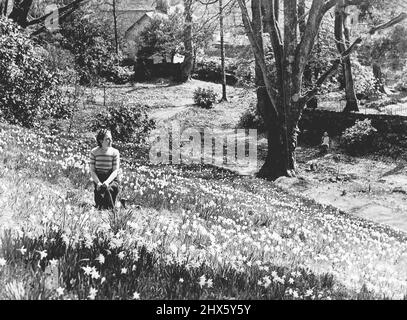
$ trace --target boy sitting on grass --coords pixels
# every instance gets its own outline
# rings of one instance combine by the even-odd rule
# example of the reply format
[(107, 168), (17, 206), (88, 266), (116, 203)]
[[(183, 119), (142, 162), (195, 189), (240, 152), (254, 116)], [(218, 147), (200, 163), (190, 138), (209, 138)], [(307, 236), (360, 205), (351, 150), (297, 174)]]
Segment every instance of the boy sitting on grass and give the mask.
[(112, 136), (110, 131), (106, 129), (102, 129), (97, 134), (96, 138), (98, 146), (91, 150), (90, 155), (90, 171), (91, 177), (94, 183), (94, 193), (96, 208), (99, 209), (113, 209), (115, 206), (116, 200), (119, 190), (119, 180), (120, 158), (120, 154), (118, 150), (112, 147)]

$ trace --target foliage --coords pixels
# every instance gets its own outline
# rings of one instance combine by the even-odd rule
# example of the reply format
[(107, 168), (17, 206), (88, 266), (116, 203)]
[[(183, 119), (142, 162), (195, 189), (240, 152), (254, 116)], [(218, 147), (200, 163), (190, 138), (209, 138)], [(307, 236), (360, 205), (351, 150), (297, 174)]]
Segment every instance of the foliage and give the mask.
[(141, 32), (137, 37), (138, 48), (137, 55), (137, 61), (141, 63), (145, 62), (154, 54), (160, 55), (165, 60), (168, 56), (172, 60), (176, 53), (182, 54), (184, 49), (183, 38), (183, 18), (182, 13), (176, 12), (169, 15), (168, 17), (160, 14), (155, 14), (150, 22)]
[(39, 124), (40, 120), (53, 117), (58, 118), (65, 118), (71, 114), (70, 107), (65, 104), (62, 91), (59, 89), (60, 79), (57, 75), (47, 68), (40, 53), (41, 49), (35, 46), (24, 31), (10, 20), (2, 18), (0, 18), (0, 74), (2, 75), (0, 79), (0, 112), (7, 121), (14, 124), (19, 124), (28, 127), (32, 127)]
[(60, 31), (63, 38), (60, 45), (71, 52), (75, 58), (76, 69), (79, 75), (79, 84), (93, 84), (101, 80), (101, 78), (110, 74), (116, 60), (120, 57), (116, 57), (112, 38), (112, 34), (106, 26), (106, 21), (97, 16), (86, 14), (81, 8), (72, 14), (63, 24), (62, 22)]
[(111, 67), (111, 69), (107, 72), (106, 76), (106, 80), (112, 82), (116, 84), (123, 84), (127, 83), (132, 80), (134, 76), (134, 72), (132, 68), (125, 66), (121, 66), (115, 65)]
[[(402, 23), (386, 30), (383, 30), (372, 37), (367, 37), (358, 50), (358, 55), (359, 59), (363, 65), (370, 65), (373, 63), (377, 63), (385, 75), (386, 83), (396, 81), (403, 75), (402, 71), (407, 61), (407, 27)], [(356, 32), (367, 32), (363, 28), (367, 29), (374, 25), (378, 25), (387, 21), (401, 12), (406, 10), (402, 6), (401, 2), (393, 1), (365, 1), (361, 8), (360, 23)]]
[(92, 130), (96, 131), (102, 128), (107, 128), (111, 130), (114, 139), (124, 143), (130, 142), (136, 146), (143, 144), (149, 133), (155, 126), (155, 122), (147, 117), (146, 107), (139, 104), (130, 104), (127, 100), (118, 98), (113, 99), (107, 109), (97, 114), (91, 126)]
[[(335, 48), (334, 31), (333, 20), (329, 17), (325, 17), (322, 22), (319, 32), (307, 64), (307, 70), (311, 75), (310, 79), (305, 79), (304, 85), (307, 90), (313, 87), (313, 83), (325, 72), (328, 70), (331, 65), (331, 61), (335, 59), (338, 54), (336, 46)], [(336, 72), (325, 81), (321, 87), (321, 92), (327, 93), (336, 90), (338, 86), (338, 73)], [(311, 80), (311, 83), (308, 81)]]
[(212, 21), (216, 23), (207, 23), (207, 21), (200, 22), (202, 21), (193, 21), (192, 30), (192, 39), (194, 46), (195, 56), (198, 51), (203, 52), (208, 49), (210, 44), (213, 39), (217, 27), (216, 20)]
[(40, 53), (43, 60), (45, 66), (53, 73), (58, 74), (60, 81), (60, 85), (70, 85), (74, 84), (78, 82), (78, 74), (75, 68), (75, 58), (73, 54), (68, 50), (61, 47), (60, 42), (61, 37), (55, 37), (58, 39), (46, 39), (45, 41), (41, 41), (41, 45), (43, 49)]
[(235, 64), (236, 67), (234, 73), (236, 76), (238, 80), (237, 84), (239, 85), (246, 86), (251, 86), (254, 84), (255, 80), (255, 71), (254, 62), (246, 59), (238, 59)]
[(362, 66), (356, 59), (352, 59), (352, 67), (354, 78), (354, 82), (355, 90), (357, 95), (365, 98), (366, 99), (378, 99), (383, 95), (380, 91), (380, 79), (376, 79), (373, 74), (371, 67)]
[(401, 75), (396, 84), (395, 87), (396, 90), (407, 92), (407, 64), (402, 71), (401, 74)]
[[(254, 65), (253, 61), (241, 58), (226, 58), (225, 61), (226, 83), (229, 85), (245, 85), (249, 86), (254, 84)], [(196, 66), (193, 77), (200, 80), (214, 82), (219, 83), (222, 81), (221, 70), (221, 62), (213, 57), (211, 58), (201, 58), (197, 61)]]
[(237, 127), (239, 128), (252, 129), (256, 129), (260, 131), (258, 132), (264, 132), (265, 130), (265, 126), (264, 122), (262, 118), (259, 114), (255, 103), (250, 103), (250, 105), (248, 109), (244, 112), (239, 120)]
[(195, 104), (203, 108), (204, 108), (208, 109), (212, 107), (213, 103), (217, 102), (216, 101), (217, 94), (211, 89), (207, 89), (199, 87), (194, 91), (194, 100)]
[(345, 130), (341, 138), (341, 144), (349, 154), (354, 155), (360, 155), (365, 153), (370, 150), (373, 144), (373, 140), (377, 131), (378, 130), (371, 125), (371, 119), (366, 119), (362, 121), (356, 120), (355, 125)]

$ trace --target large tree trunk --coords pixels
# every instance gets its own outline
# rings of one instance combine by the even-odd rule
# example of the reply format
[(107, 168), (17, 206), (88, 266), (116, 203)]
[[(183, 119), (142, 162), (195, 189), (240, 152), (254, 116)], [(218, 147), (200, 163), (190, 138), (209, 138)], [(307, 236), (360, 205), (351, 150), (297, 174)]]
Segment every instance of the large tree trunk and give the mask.
[(279, 62), (276, 55), (276, 63), (280, 65), (280, 72), (278, 72), (278, 97), (277, 106), (279, 113), (278, 117), (272, 115), (270, 119), (266, 119), (266, 125), (268, 132), (268, 151), (265, 163), (257, 175), (260, 177), (274, 180), (281, 176), (285, 176), (292, 177), (296, 175), (296, 169), (295, 150), (297, 145), (298, 123), (301, 113), (302, 108), (299, 101), (302, 76), (298, 66), (295, 62), (295, 56), (297, 45), (297, 29), (291, 27), (297, 24), (297, 8), (296, 1), (292, 0), (284, 1), (284, 13), (286, 21), (284, 25), (284, 50)]
[[(344, 53), (349, 45), (349, 30), (347, 26), (347, 18), (345, 10), (346, 5), (345, 0), (340, 0), (336, 6), (335, 15), (335, 38), (338, 50), (341, 55)], [(343, 112), (359, 111), (357, 98), (355, 92), (351, 64), (350, 56), (348, 56), (343, 59), (343, 81), (345, 86), (346, 100), (346, 105)]]
[(257, 177), (264, 178), (271, 180), (274, 180), (282, 176), (295, 176), (295, 160), (293, 163), (293, 150), (286, 142), (287, 132), (286, 128), (282, 126), (281, 121), (276, 119), (275, 121), (266, 124), (268, 129), (267, 134), (268, 146), (268, 150), (265, 162), (260, 170), (257, 174)]
[(184, 60), (181, 65), (181, 69), (180, 80), (184, 82), (190, 79), (194, 61), (193, 54), (192, 30), (192, 0), (184, 0), (184, 15), (185, 19), (184, 36), (184, 43), (185, 51)]

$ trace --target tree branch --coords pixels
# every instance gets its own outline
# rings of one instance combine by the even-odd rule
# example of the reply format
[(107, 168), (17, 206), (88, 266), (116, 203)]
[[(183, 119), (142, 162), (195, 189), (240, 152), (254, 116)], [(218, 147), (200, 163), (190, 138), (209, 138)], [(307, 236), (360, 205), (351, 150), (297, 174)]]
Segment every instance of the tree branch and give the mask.
[(407, 13), (403, 12), (398, 16), (385, 23), (375, 26), (370, 29), (369, 34), (372, 35), (378, 31), (381, 30), (388, 28), (396, 24), (401, 22), (407, 18)]
[[(90, 1), (88, 0), (74, 0), (74, 1), (65, 6), (62, 7), (58, 9), (60, 16), (65, 15), (63, 14), (69, 11), (70, 12), (74, 12), (69, 10), (72, 9), (77, 9), (83, 2)], [(39, 24), (45, 21), (47, 17), (51, 15), (52, 13), (52, 11), (47, 14), (38, 18), (27, 22), (26, 26), (29, 26)]]
[[(305, 68), (308, 58), (310, 54), (321, 23), (322, 19), (324, 15), (324, 9), (327, 4), (322, 0), (314, 0), (309, 11), (309, 15), (305, 30), (297, 49), (296, 58), (296, 63), (300, 71), (300, 74), (302, 74)], [(327, 1), (330, 3), (331, 1)]]
[(307, 92), (301, 99), (304, 104), (313, 98), (327, 78), (335, 72), (341, 64), (342, 60), (350, 55), (362, 41), (362, 38), (358, 37), (347, 50), (343, 52), (339, 58), (334, 60), (332, 63), (331, 67), (323, 74), (321, 76), (316, 82), (314, 88)]
[[(250, 20), (249, 16), (244, 0), (237, 0), (241, 10), (243, 23), (245, 27), (246, 33), (253, 49), (254, 54), (258, 62), (262, 72), (265, 84), (266, 89), (270, 99), (275, 115), (278, 117), (279, 113), (277, 109), (277, 104), (274, 90), (271, 85), (270, 81), (268, 81), (268, 76), (267, 67), (265, 62), (264, 55), (262, 55), (262, 51), (259, 46), (259, 45), (255, 39), (254, 34)], [(258, 0), (252, 0), (255, 1), (260, 1)]]
[[(320, 87), (331, 74), (337, 70), (343, 59), (347, 57), (355, 50), (356, 46), (362, 42), (362, 37), (358, 37), (352, 44), (352, 45), (342, 53), (340, 58), (334, 60), (332, 65), (317, 81), (313, 89), (307, 92), (301, 99), (303, 103), (308, 102), (318, 91)], [(401, 13), (400, 15), (392, 19), (385, 23), (375, 26), (370, 29), (369, 34), (372, 35), (378, 31), (388, 28), (396, 24), (401, 22), (407, 18), (407, 13)]]
[[(59, 17), (59, 21), (61, 22), (72, 13), (75, 11), (75, 8), (71, 8), (71, 9), (66, 11), (61, 15)], [(46, 31), (47, 29), (45, 25), (43, 26), (42, 26), (38, 29), (30, 34), (30, 37), (33, 37), (38, 35)]]
[(282, 86), (282, 72), (283, 72), (282, 68), (283, 64), (284, 48), (283, 42), (279, 26), (278, 25), (278, 21), (275, 14), (277, 10), (276, 9), (274, 0), (270, 1), (262, 1), (263, 6), (264, 4), (265, 16), (264, 21), (266, 30), (269, 34), (275, 57), (276, 66), (278, 78), (279, 78)]

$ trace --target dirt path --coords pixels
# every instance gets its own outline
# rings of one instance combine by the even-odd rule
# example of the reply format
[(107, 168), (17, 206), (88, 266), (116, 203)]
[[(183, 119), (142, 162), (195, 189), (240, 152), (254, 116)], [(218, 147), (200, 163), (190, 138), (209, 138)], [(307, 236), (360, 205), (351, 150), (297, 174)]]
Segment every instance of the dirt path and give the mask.
[(155, 120), (159, 123), (170, 120), (176, 116), (179, 113), (187, 110), (189, 108), (188, 104), (183, 106), (167, 107), (150, 110), (152, 111), (149, 114), (150, 117)]

